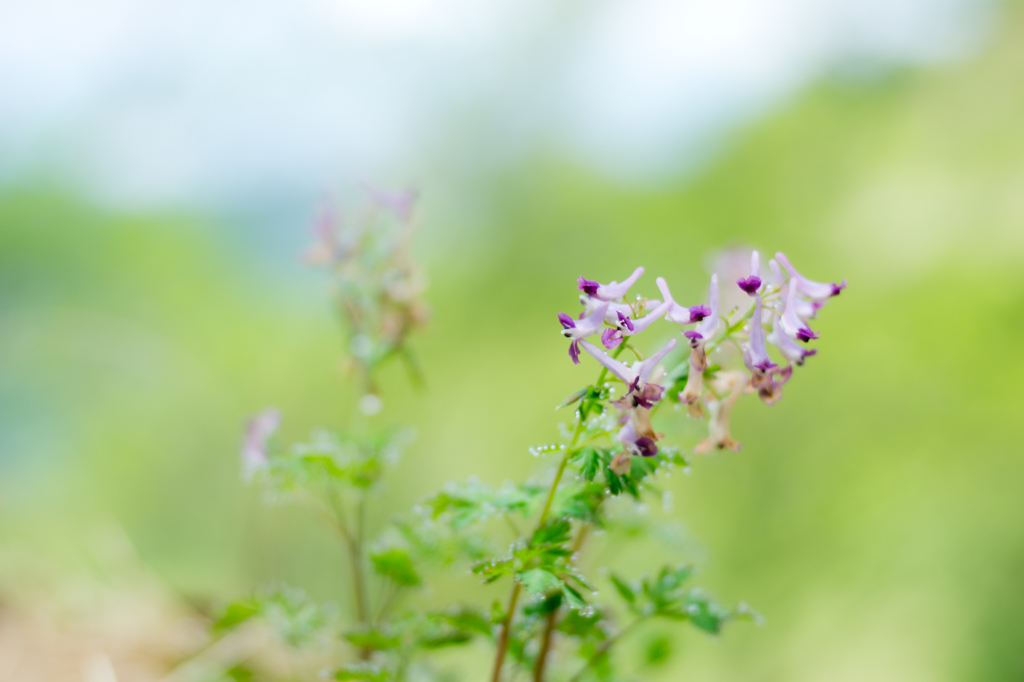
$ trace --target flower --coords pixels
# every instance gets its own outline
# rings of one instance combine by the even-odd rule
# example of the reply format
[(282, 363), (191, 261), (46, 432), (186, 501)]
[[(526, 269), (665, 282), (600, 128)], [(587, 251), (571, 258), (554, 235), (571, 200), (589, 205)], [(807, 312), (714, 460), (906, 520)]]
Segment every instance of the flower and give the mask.
[(670, 321), (685, 325), (703, 321), (707, 317), (713, 314), (710, 306), (704, 304), (688, 307), (683, 306), (675, 302), (664, 278), (660, 277), (655, 280), (666, 301), (662, 304), (668, 306), (664, 314), (666, 318)]
[(269, 463), (268, 440), (278, 429), (281, 419), (281, 413), (275, 408), (267, 408), (247, 422), (241, 453), (244, 479), (250, 480), (256, 471), (264, 467)]
[[(700, 322), (694, 331), (683, 334), (689, 338), (694, 339), (710, 340), (716, 332), (720, 322), (718, 314), (719, 302), (719, 296), (717, 275), (712, 273), (709, 288), (708, 306), (695, 306), (690, 308), (691, 317)], [(699, 309), (700, 318), (694, 317), (695, 308)]]
[(671, 303), (665, 302), (658, 305), (654, 310), (635, 321), (620, 311), (616, 311), (618, 321), (615, 329), (606, 329), (602, 335), (602, 343), (608, 350), (617, 347), (625, 336), (632, 336), (643, 332), (650, 324), (663, 315), (671, 307)]
[(758, 252), (754, 250), (751, 256), (751, 273), (748, 277), (737, 280), (737, 283), (741, 290), (751, 296), (755, 296), (758, 290), (761, 286), (759, 256)]
[(749, 341), (744, 346), (743, 355), (745, 362), (752, 372), (759, 372), (763, 373), (776, 366), (771, 360), (767, 352), (762, 324), (762, 302), (760, 296), (755, 296), (755, 303), (753, 313), (749, 323)]
[(786, 302), (781, 317), (781, 329), (791, 338), (805, 343), (818, 337), (797, 314), (797, 295), (799, 280), (791, 276), (788, 287)]
[(588, 315), (577, 321), (565, 313), (559, 313), (558, 318), (563, 327), (562, 334), (566, 337), (572, 339), (569, 349), (569, 354), (574, 364), (579, 364), (579, 341), (595, 333), (603, 326), (607, 308), (607, 303), (597, 307)]
[(620, 283), (613, 281), (606, 285), (603, 285), (595, 281), (579, 277), (577, 283), (578, 290), (591, 297), (597, 298), (603, 301), (615, 301), (620, 299), (626, 294), (628, 290), (644, 272), (644, 267), (638, 267), (634, 271), (627, 279)]
[(730, 449), (737, 452), (742, 446), (731, 437), (729, 422), (731, 412), (746, 383), (745, 373), (736, 370), (717, 373), (708, 383), (711, 391), (716, 397), (707, 401), (708, 409), (711, 414), (709, 421), (709, 437), (701, 442), (694, 448), (694, 452), (700, 454), (708, 453), (713, 449)]
[(404, 223), (409, 223), (412, 218), (414, 208), (418, 198), (418, 191), (412, 188), (398, 189), (385, 189), (369, 185), (364, 183), (364, 187), (373, 203), (377, 206), (390, 211)]
[(337, 240), (336, 225), (338, 220), (336, 206), (333, 200), (328, 199), (322, 205), (313, 227), (315, 242), (304, 252), (304, 260), (309, 265), (325, 265), (333, 262), (337, 256), (339, 251)]
[(801, 295), (812, 300), (821, 302), (838, 295), (847, 286), (845, 278), (839, 283), (821, 283), (812, 281), (805, 278), (791, 265), (785, 255), (780, 252), (776, 254), (776, 258), (788, 272), (791, 278), (791, 284), (796, 283), (796, 288)]
[(797, 365), (803, 365), (806, 357), (814, 356), (817, 352), (817, 349), (807, 349), (802, 347), (781, 330), (781, 325), (780, 318), (775, 318), (773, 322), (773, 327), (771, 332), (767, 335), (766, 340), (774, 345), (787, 360)]
[(648, 382), (654, 369), (660, 361), (664, 357), (676, 347), (676, 339), (670, 339), (662, 349), (645, 360), (633, 362), (632, 367), (625, 365), (593, 345), (585, 341), (579, 342), (585, 350), (628, 387), (628, 393), (620, 399), (624, 406), (649, 408), (662, 397), (664, 389), (656, 384)]
[(760, 399), (767, 405), (772, 405), (782, 397), (782, 386), (788, 382), (792, 375), (793, 365), (788, 365), (784, 368), (773, 367), (766, 372), (759, 374), (755, 372), (751, 380), (751, 387), (758, 392)]

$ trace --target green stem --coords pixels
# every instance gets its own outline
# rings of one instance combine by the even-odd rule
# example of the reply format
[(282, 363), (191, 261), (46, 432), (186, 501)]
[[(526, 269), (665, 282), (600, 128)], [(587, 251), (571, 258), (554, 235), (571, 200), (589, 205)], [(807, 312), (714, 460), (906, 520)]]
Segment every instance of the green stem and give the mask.
[[(508, 644), (512, 622), (522, 587), (521, 583), (515, 581), (509, 600), (508, 606), (499, 637), (494, 665), (490, 682), (499, 682)], [(550, 488), (546, 501), (536, 526), (538, 529), (546, 520), (559, 484), (570, 459), (575, 452), (578, 440), (582, 432), (585, 418), (584, 404), (581, 404), (578, 414), (576, 426), (569, 447), (562, 459)], [(599, 387), (603, 384), (608, 372), (607, 368), (603, 368), (594, 386)], [(625, 348), (626, 344), (625, 339), (615, 351), (611, 357), (617, 357)]]

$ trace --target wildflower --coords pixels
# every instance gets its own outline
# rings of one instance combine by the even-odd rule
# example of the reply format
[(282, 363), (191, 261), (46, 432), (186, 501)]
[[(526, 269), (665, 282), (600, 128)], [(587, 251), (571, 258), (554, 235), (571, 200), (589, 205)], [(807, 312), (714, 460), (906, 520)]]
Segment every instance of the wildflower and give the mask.
[(818, 337), (797, 314), (797, 295), (799, 280), (792, 276), (788, 286), (786, 302), (780, 319), (783, 332), (791, 338), (805, 343)]
[(248, 422), (241, 451), (241, 455), (244, 479), (250, 480), (256, 471), (264, 467), (269, 463), (268, 440), (276, 431), (280, 424), (281, 416), (279, 411), (274, 408), (268, 408), (257, 415)]
[(787, 360), (796, 365), (803, 365), (806, 358), (815, 355), (818, 349), (807, 349), (802, 347), (792, 339), (782, 330), (781, 325), (780, 318), (776, 317), (773, 322), (773, 327), (771, 332), (767, 335), (766, 340), (774, 345)]
[(635, 321), (620, 311), (616, 311), (617, 321), (616, 328), (610, 328), (605, 330), (602, 335), (602, 343), (608, 350), (617, 347), (625, 336), (632, 336), (643, 332), (650, 324), (663, 315), (672, 305), (668, 302), (658, 304), (654, 310)]
[(821, 283), (812, 281), (805, 278), (791, 265), (785, 255), (780, 252), (776, 254), (776, 258), (788, 272), (791, 278), (791, 285), (795, 282), (796, 288), (801, 295), (814, 301), (822, 302), (839, 294), (847, 286), (845, 278), (839, 283)]
[(595, 281), (579, 277), (577, 283), (578, 290), (584, 293), (588, 296), (604, 301), (616, 301), (622, 298), (626, 294), (628, 290), (644, 272), (644, 267), (638, 267), (634, 271), (627, 279), (620, 283), (613, 281), (606, 285), (603, 285)]
[(752, 316), (749, 323), (749, 342), (744, 346), (743, 353), (744, 360), (751, 371), (764, 373), (777, 365), (771, 361), (767, 352), (762, 324), (762, 302), (760, 296), (755, 296), (755, 304)]
[[(656, 441), (661, 439), (663, 435), (659, 433), (654, 433), (650, 425), (649, 411), (645, 409), (639, 409), (633, 413), (642, 415), (638, 418), (631, 415), (618, 433), (617, 438), (625, 449), (613, 458), (610, 467), (616, 474), (622, 475), (628, 473), (631, 468), (631, 458), (634, 454), (645, 457), (655, 456), (658, 452)], [(641, 428), (637, 429), (637, 422), (640, 422)]]
[(736, 370), (717, 373), (709, 382), (709, 388), (716, 397), (707, 401), (708, 410), (711, 414), (709, 421), (709, 437), (701, 442), (694, 448), (694, 452), (700, 454), (708, 453), (713, 449), (729, 449), (737, 452), (742, 446), (731, 437), (729, 422), (731, 412), (746, 382), (745, 373)]
[(676, 347), (676, 339), (670, 339), (662, 349), (645, 360), (634, 362), (632, 367), (625, 365), (593, 345), (585, 341), (580, 342), (584, 349), (628, 387), (628, 392), (619, 400), (622, 405), (628, 407), (641, 407), (648, 409), (662, 397), (664, 388), (648, 381), (657, 364)]
[(409, 188), (389, 190), (363, 184), (371, 200), (376, 206), (390, 211), (404, 223), (410, 223), (413, 212), (419, 194), (417, 190)]
[(737, 280), (738, 287), (749, 295), (754, 297), (761, 286), (759, 256), (758, 252), (754, 250), (751, 256), (751, 271), (748, 277)]
[(309, 265), (325, 265), (334, 262), (339, 252), (336, 232), (337, 214), (336, 207), (333, 201), (329, 200), (323, 204), (313, 226), (315, 243), (304, 252), (304, 260)]
[(689, 372), (686, 385), (679, 395), (680, 402), (687, 405), (690, 415), (695, 418), (702, 418), (704, 414), (700, 404), (700, 399), (703, 392), (703, 374), (708, 365), (706, 356), (705, 345), (715, 334), (719, 325), (718, 311), (718, 292), (717, 275), (712, 275), (709, 290), (709, 313), (693, 331), (687, 331), (682, 334), (689, 339), (691, 348), (689, 360)]
[(685, 325), (700, 322), (712, 315), (712, 310), (710, 306), (704, 304), (688, 307), (683, 306), (675, 302), (664, 278), (658, 277), (656, 282), (665, 299), (664, 305), (669, 305), (665, 313), (665, 318), (670, 321)]
[(787, 365), (784, 369), (776, 366), (758, 376), (756, 373), (751, 382), (751, 388), (755, 390), (764, 404), (771, 405), (778, 401), (782, 396), (782, 387), (790, 380), (793, 370), (793, 365)]
[(578, 343), (582, 339), (594, 334), (603, 326), (606, 313), (607, 303), (597, 307), (588, 315), (577, 321), (565, 313), (559, 313), (558, 318), (563, 327), (562, 334), (568, 338), (572, 339), (569, 349), (569, 354), (574, 364), (579, 364), (579, 357), (580, 353)]

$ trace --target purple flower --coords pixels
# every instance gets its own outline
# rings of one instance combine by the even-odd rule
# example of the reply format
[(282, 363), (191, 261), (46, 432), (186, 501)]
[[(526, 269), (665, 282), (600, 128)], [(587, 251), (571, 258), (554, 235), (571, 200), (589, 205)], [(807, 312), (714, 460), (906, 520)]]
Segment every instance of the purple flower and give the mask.
[(616, 301), (622, 298), (626, 294), (628, 290), (644, 272), (644, 267), (638, 267), (634, 271), (627, 279), (620, 283), (613, 281), (606, 285), (603, 285), (593, 280), (586, 279), (581, 276), (577, 282), (577, 289), (589, 296), (605, 301)]
[(799, 317), (797, 313), (797, 293), (799, 281), (796, 277), (791, 277), (785, 306), (780, 319), (782, 329), (790, 338), (805, 342), (819, 338)]
[(754, 250), (751, 256), (751, 273), (748, 277), (737, 280), (738, 287), (750, 296), (754, 296), (761, 286), (759, 256), (758, 252)]
[(744, 349), (744, 359), (752, 371), (758, 370), (762, 373), (777, 365), (771, 361), (766, 349), (764, 332), (762, 326), (762, 302), (760, 296), (755, 296), (755, 304), (753, 314), (749, 323), (749, 340)]
[(776, 318), (773, 323), (772, 331), (767, 335), (766, 340), (774, 345), (787, 360), (797, 365), (803, 365), (806, 357), (809, 357), (817, 353), (817, 349), (807, 349), (802, 347), (781, 330), (780, 318)]
[(792, 266), (784, 254), (780, 252), (776, 254), (776, 258), (789, 273), (791, 277), (791, 283), (796, 282), (796, 287), (801, 295), (814, 301), (824, 301), (839, 294), (847, 285), (844, 278), (841, 283), (821, 283), (812, 281), (805, 278)]
[(411, 221), (413, 211), (419, 194), (417, 190), (409, 188), (387, 190), (364, 183), (365, 188), (373, 203), (380, 207), (393, 212), (402, 222), (407, 223)]
[(241, 456), (244, 478), (249, 481), (256, 471), (264, 467), (269, 463), (268, 440), (276, 431), (280, 424), (281, 416), (279, 411), (274, 408), (267, 408), (257, 415), (248, 422), (241, 451)]
[[(654, 321), (659, 318), (669, 309), (671, 304), (666, 302), (658, 305), (654, 310), (635, 321), (621, 311), (617, 311), (617, 325), (615, 329), (608, 328), (602, 334), (602, 342), (606, 349), (616, 348), (626, 336), (633, 336), (642, 332)], [(609, 303), (609, 314), (610, 308), (613, 304)]]
[[(695, 330), (705, 340), (712, 338), (717, 330), (720, 321), (718, 316), (719, 296), (717, 274), (712, 274), (709, 289), (708, 306), (700, 306), (703, 308), (701, 321)], [(693, 313), (693, 308), (690, 308), (691, 318)]]
[(702, 304), (689, 307), (684, 307), (675, 301), (664, 278), (657, 278), (656, 283), (665, 299), (664, 305), (668, 305), (665, 315), (667, 320), (685, 325), (699, 322), (703, 323), (694, 332), (683, 332), (691, 340), (709, 337), (716, 330), (718, 323), (717, 311), (718, 307), (718, 298), (717, 275), (712, 275), (711, 284), (709, 291), (709, 304)]
[(579, 364), (579, 357), (580, 353), (578, 343), (582, 339), (594, 334), (603, 326), (607, 309), (607, 302), (597, 307), (588, 315), (579, 320), (574, 320), (567, 313), (559, 313), (558, 318), (563, 327), (562, 334), (572, 340), (569, 349), (569, 354), (574, 364)]
[(584, 349), (628, 387), (628, 393), (620, 400), (629, 402), (634, 407), (638, 406), (648, 408), (661, 399), (664, 390), (661, 386), (647, 383), (655, 367), (676, 345), (675, 339), (670, 339), (668, 343), (659, 351), (645, 360), (636, 362), (630, 367), (605, 353), (595, 346), (585, 341), (580, 342)]

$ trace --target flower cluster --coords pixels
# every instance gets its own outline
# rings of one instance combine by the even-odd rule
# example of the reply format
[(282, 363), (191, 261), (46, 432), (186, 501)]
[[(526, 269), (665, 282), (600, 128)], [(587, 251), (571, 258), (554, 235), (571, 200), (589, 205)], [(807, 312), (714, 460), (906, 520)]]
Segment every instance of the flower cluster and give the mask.
[(362, 378), (365, 410), (371, 413), (379, 410), (378, 390), (374, 378), (374, 371), (382, 362), (393, 357), (403, 357), (413, 376), (418, 378), (418, 369), (407, 343), (409, 334), (426, 323), (430, 313), (423, 299), (427, 279), (412, 255), (411, 250), (415, 229), (413, 217), (417, 194), (414, 190), (386, 191), (368, 187), (369, 209), (357, 221), (343, 222), (333, 200), (326, 202), (314, 226), (316, 242), (305, 254), (307, 264), (328, 268), (333, 276), (337, 309), (349, 335), (350, 367)]
[[(618, 440), (624, 449), (613, 463), (613, 470), (629, 471), (631, 455), (654, 456), (661, 436), (651, 426), (651, 413), (666, 396), (684, 405), (693, 418), (709, 417), (709, 437), (697, 445), (694, 452), (741, 448), (730, 434), (729, 419), (734, 405), (742, 393), (756, 393), (766, 405), (778, 401), (795, 368), (818, 351), (806, 345), (819, 337), (808, 325), (825, 303), (844, 289), (847, 283), (821, 283), (804, 278), (781, 252), (769, 261), (770, 277), (762, 278), (759, 253), (751, 252), (749, 271), (735, 281), (742, 299), (725, 314), (720, 313), (719, 275), (712, 273), (706, 302), (686, 306), (676, 301), (663, 277), (655, 280), (663, 299), (627, 298), (629, 290), (645, 272), (641, 266), (622, 282), (601, 283), (581, 277), (576, 281), (583, 310), (576, 319), (565, 313), (558, 313), (563, 335), (570, 339), (569, 354), (574, 364), (580, 364), (581, 347), (624, 385), (625, 394), (612, 404), (619, 410)], [(685, 364), (668, 376), (660, 362), (677, 347), (677, 339), (671, 339), (646, 360), (631, 342), (660, 318), (679, 325), (689, 351)], [(717, 365), (709, 367), (708, 352), (733, 348), (737, 367), (723, 370)], [(631, 367), (615, 358), (626, 347), (638, 357)], [(661, 381), (670, 376), (683, 387), (672, 395)], [(604, 349), (614, 351), (612, 355), (584, 339), (598, 334)], [(775, 347), (780, 364), (768, 353), (768, 345)]]

